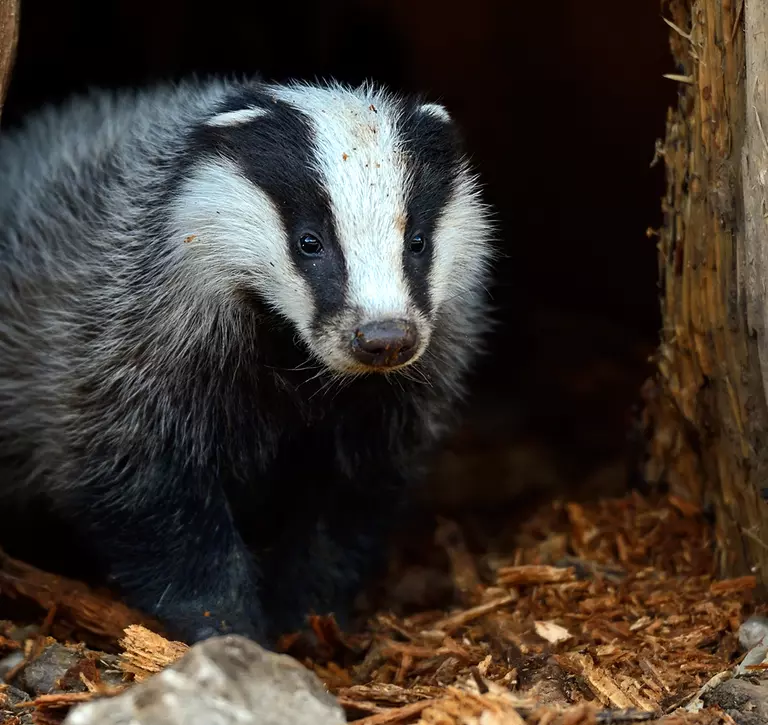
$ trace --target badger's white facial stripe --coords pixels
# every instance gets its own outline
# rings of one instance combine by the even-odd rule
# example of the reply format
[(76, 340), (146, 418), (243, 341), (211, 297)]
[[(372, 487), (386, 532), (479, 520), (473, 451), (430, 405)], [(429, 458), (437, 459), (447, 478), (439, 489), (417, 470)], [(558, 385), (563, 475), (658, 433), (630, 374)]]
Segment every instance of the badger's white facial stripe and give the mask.
[(451, 122), (451, 116), (445, 107), (439, 104), (432, 103), (421, 104), (420, 108), (421, 112), (425, 113), (446, 122)]
[(234, 126), (250, 122), (269, 114), (269, 110), (257, 107), (250, 107), (246, 108), (220, 113), (212, 117), (206, 121), (206, 125), (214, 127), (221, 127)]
[(306, 281), (297, 270), (290, 257), (290, 246), (280, 213), (266, 193), (247, 180), (233, 163), (219, 159), (205, 162), (196, 167), (193, 174), (185, 180), (184, 187), (173, 209), (174, 220), (179, 240), (179, 252), (187, 257), (191, 282), (219, 289), (222, 279), (230, 279), (258, 290), (267, 303), (292, 322), (305, 339), (309, 339), (314, 303), (312, 294)]
[(306, 114), (315, 134), (315, 154), (318, 178), (329, 194), (337, 235), (345, 257), (348, 276), (347, 304), (362, 311), (363, 318), (360, 322), (391, 317), (407, 317), (411, 310), (410, 296), (403, 270), (404, 235), (407, 216), (408, 179), (406, 166), (397, 137), (397, 110), (384, 94), (367, 88), (352, 90), (337, 86), (320, 90), (306, 85), (275, 89), (275, 96)]
[(475, 289), (477, 282), (491, 261), (492, 250), (489, 245), (490, 229), (478, 186), (473, 178), (465, 174), (458, 178), (448, 202), (442, 212), (435, 228), (435, 239), (433, 263), (430, 272), (430, 285), (433, 307), (437, 308), (442, 304), (459, 296), (466, 291)]

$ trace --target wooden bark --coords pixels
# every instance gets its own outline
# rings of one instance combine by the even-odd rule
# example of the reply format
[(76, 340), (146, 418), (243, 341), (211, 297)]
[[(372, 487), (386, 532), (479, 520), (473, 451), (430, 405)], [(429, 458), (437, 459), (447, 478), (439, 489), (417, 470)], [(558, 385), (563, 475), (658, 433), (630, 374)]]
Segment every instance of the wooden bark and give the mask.
[(663, 0), (662, 13), (672, 23), (671, 48), (678, 67), (671, 70), (680, 86), (679, 105), (668, 113), (665, 141), (659, 151), (666, 165), (667, 191), (662, 203), (666, 220), (658, 236), (663, 323), (656, 386), (647, 388), (652, 437), (648, 478), (667, 483), (675, 493), (694, 499), (715, 512), (720, 569), (726, 574), (755, 572), (764, 595), (768, 590), (768, 506), (761, 497), (761, 488), (767, 487), (768, 411), (763, 380), (768, 369), (765, 286), (767, 278), (765, 185), (768, 181), (768, 85), (768, 9), (763, 0)]
[(9, 81), (15, 55), (18, 38), (19, 10), (20, 0), (0, 0), (0, 118), (2, 114), (3, 104)]
[(159, 623), (137, 611), (131, 609), (122, 603), (92, 590), (80, 582), (45, 572), (9, 556), (0, 549), (0, 595), (14, 599), (31, 600), (44, 610), (54, 613), (58, 625), (67, 633), (76, 632), (78, 640), (84, 640), (93, 645), (106, 648), (122, 637), (126, 628), (134, 624), (148, 625), (157, 631), (162, 631)]
[(768, 5), (758, 0), (750, 0), (745, 6), (745, 31), (746, 65), (745, 72), (746, 130), (743, 149), (742, 175), (744, 214), (744, 253), (740, 256), (739, 286), (746, 298), (749, 325), (757, 334), (758, 353), (762, 380), (768, 380), (768, 338), (766, 334), (768, 318), (768, 298), (766, 294), (766, 281), (768, 277), (768, 249), (764, 246), (768, 238), (768, 207), (766, 203), (766, 190), (768, 183), (768, 55)]

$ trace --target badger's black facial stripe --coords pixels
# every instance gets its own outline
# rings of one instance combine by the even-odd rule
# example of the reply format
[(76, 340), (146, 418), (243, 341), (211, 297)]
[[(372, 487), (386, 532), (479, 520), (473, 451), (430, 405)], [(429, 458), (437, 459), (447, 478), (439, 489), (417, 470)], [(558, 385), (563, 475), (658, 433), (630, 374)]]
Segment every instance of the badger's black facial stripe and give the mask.
[[(404, 242), (403, 265), (407, 281), (415, 302), (426, 312), (430, 312), (429, 278), (434, 256), (434, 233), (440, 214), (450, 197), (453, 179), (462, 157), (461, 143), (454, 124), (436, 114), (423, 111), (419, 102), (413, 101), (406, 110), (400, 122), (400, 132), (404, 140), (404, 148), (413, 181), (407, 201), (408, 219)], [(421, 234), (426, 242), (425, 252), (419, 254), (412, 254), (410, 241), (415, 234)]]
[[(312, 154), (312, 129), (307, 118), (288, 104), (277, 102), (267, 93), (258, 89), (249, 89), (229, 98), (219, 106), (218, 112), (223, 113), (244, 108), (262, 108), (267, 111), (264, 115), (234, 125), (216, 126), (201, 124), (193, 135), (193, 142), (187, 153), (198, 158), (202, 155), (219, 155), (236, 162), (246, 177), (270, 196), (279, 212), (288, 235), (289, 254), (312, 290), (316, 317), (332, 315), (342, 309), (345, 302), (347, 274), (343, 253), (334, 226), (330, 200), (315, 172)], [(315, 257), (299, 254), (299, 241), (306, 233), (315, 236), (322, 242), (323, 254)]]

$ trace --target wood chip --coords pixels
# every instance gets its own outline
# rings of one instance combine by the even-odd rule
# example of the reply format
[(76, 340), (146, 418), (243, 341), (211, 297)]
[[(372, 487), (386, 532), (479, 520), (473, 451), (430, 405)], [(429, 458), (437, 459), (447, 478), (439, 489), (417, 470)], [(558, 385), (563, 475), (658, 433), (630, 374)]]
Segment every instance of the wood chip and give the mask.
[(608, 672), (603, 668), (596, 666), (591, 657), (587, 655), (576, 653), (570, 653), (563, 656), (567, 662), (578, 669), (587, 682), (594, 693), (604, 705), (611, 706), (621, 709), (631, 709), (637, 707), (651, 712), (656, 709), (637, 698), (632, 698), (624, 691), (618, 685)]
[(172, 664), (182, 657), (190, 649), (186, 644), (169, 640), (139, 625), (133, 625), (126, 628), (125, 636), (119, 641), (124, 650), (120, 657), (120, 666), (126, 672), (133, 674), (136, 680), (140, 681)]
[(114, 599), (98, 594), (82, 583), (63, 577), (50, 574), (17, 560), (0, 550), (0, 590), (32, 601), (47, 612), (54, 611), (59, 625), (84, 634), (90, 643), (99, 648), (105, 642), (116, 642), (122, 635), (125, 628), (133, 624), (140, 624), (162, 632), (158, 623)]
[(575, 570), (573, 567), (561, 568), (553, 566), (531, 565), (501, 567), (497, 572), (497, 580), (500, 585), (511, 586), (517, 586), (537, 584), (547, 584), (565, 582), (571, 582), (576, 580)]
[(469, 552), (460, 527), (454, 522), (443, 518), (439, 523), (435, 535), (435, 540), (446, 552), (450, 560), (455, 588), (467, 604), (475, 604), (481, 600), (484, 588), (477, 570), (475, 559)]
[(418, 715), (435, 701), (428, 701), (418, 702), (398, 708), (396, 708), (383, 712), (355, 721), (357, 725), (390, 725), (407, 721), (414, 716)]
[(68, 708), (77, 703), (89, 701), (94, 698), (94, 694), (89, 692), (78, 692), (74, 693), (57, 693), (41, 695), (32, 700), (21, 703), (16, 707), (23, 708), (37, 708), (41, 707), (52, 708)]
[(517, 593), (512, 593), (452, 615), (439, 620), (432, 625), (432, 629), (450, 633), (473, 620), (479, 618), (516, 601), (518, 597)]
[(551, 621), (537, 621), (534, 622), (534, 627), (537, 634), (551, 644), (559, 644), (573, 637), (567, 629)]
[(752, 575), (749, 575), (738, 578), (713, 582), (710, 588), (711, 593), (716, 594), (726, 594), (743, 591), (750, 591), (756, 589), (756, 577)]

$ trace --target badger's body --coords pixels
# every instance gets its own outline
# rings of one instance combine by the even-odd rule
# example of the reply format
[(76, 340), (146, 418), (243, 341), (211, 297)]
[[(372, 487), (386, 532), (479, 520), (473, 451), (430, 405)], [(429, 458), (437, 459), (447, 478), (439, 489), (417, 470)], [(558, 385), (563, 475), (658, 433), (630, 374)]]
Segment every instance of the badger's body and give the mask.
[(0, 134), (0, 504), (45, 505), (80, 534), (131, 603), (161, 618), (172, 633), (191, 641), (225, 630), (269, 641), (280, 632), (299, 627), (308, 612), (343, 611), (364, 577), (406, 488), (449, 424), (487, 320), (484, 287), (490, 255), (488, 216), (448, 115), (442, 107), (391, 95), (370, 85), (355, 90), (337, 85), (279, 85), (216, 80), (114, 94), (97, 93), (37, 114), (18, 132)]

